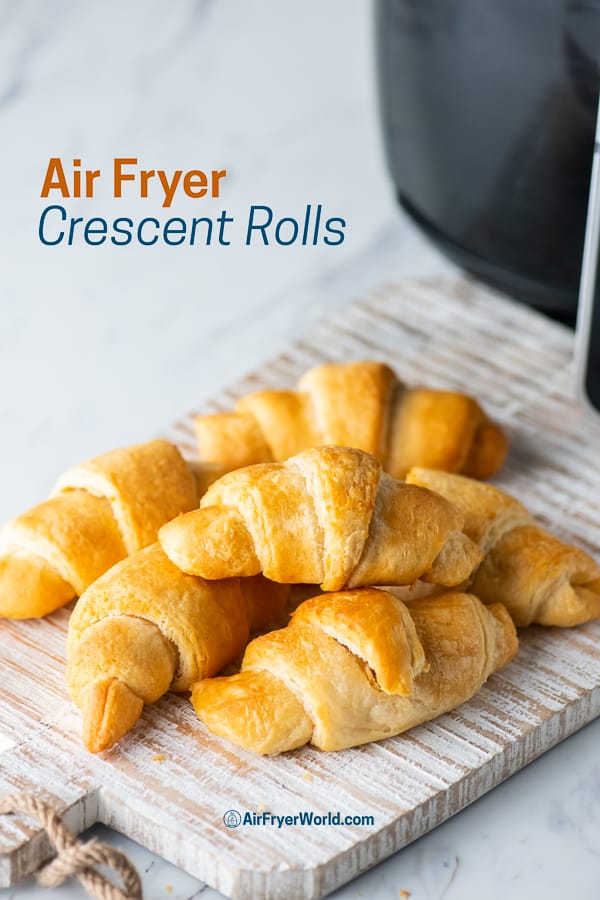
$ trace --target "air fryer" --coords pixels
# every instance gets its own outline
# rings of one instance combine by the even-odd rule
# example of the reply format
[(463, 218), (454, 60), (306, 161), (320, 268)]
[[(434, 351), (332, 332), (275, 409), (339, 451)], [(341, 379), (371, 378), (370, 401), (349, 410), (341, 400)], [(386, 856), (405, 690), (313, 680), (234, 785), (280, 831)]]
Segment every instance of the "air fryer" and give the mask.
[(572, 324), (576, 314), (599, 87), (600, 0), (377, 0), (376, 12), (379, 94), (388, 163), (399, 202), (435, 243), (464, 268), (521, 299)]

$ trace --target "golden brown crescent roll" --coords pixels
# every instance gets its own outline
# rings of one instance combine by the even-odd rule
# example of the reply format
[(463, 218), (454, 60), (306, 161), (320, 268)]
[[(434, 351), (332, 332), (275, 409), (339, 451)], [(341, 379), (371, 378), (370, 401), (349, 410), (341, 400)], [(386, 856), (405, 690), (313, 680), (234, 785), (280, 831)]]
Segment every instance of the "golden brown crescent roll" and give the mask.
[(267, 390), (247, 395), (238, 402), (233, 412), (199, 416), (195, 421), (201, 459), (225, 465), (229, 470), (262, 462), (282, 461), (309, 447), (328, 444), (355, 447), (377, 455), (386, 471), (396, 478), (403, 478), (411, 467), (417, 465), (464, 473), (477, 478), (488, 478), (503, 465), (508, 447), (506, 436), (499, 426), (490, 421), (477, 402), (466, 394), (416, 387), (407, 389), (386, 364), (364, 361), (345, 364), (327, 364), (308, 370), (299, 381), (297, 390)]
[(435, 491), (453, 503), (465, 515), (464, 531), (482, 550), (484, 559), (469, 581), (470, 588), (485, 603), (503, 601), (517, 626), (524, 626), (534, 623), (550, 626), (571, 627), (600, 616), (600, 568), (590, 556), (579, 548), (565, 543), (538, 526), (522, 504), (496, 487), (461, 476), (438, 471), (415, 468), (406, 476), (409, 482)]
[(405, 605), (386, 591), (367, 589), (318, 596), (300, 605), (286, 628), (258, 637), (247, 646), (240, 674), (200, 681), (192, 686), (192, 699), (199, 718), (212, 732), (258, 754), (274, 754), (297, 748), (308, 742), (323, 750), (338, 750), (393, 736), (452, 709), (470, 698), (491, 674), (515, 656), (518, 644), (515, 628), (503, 604), (484, 606), (473, 594), (449, 593)]
[(67, 648), (67, 685), (71, 696), (82, 712), (83, 743), (93, 752), (107, 749), (123, 736), (137, 721), (145, 704), (156, 702), (167, 690), (186, 691), (193, 681), (212, 675), (241, 654), (252, 632), (259, 631), (278, 620), (285, 606), (288, 589), (266, 581), (263, 577), (210, 582), (183, 573), (168, 560), (157, 543), (122, 561), (101, 577), (82, 595), (70, 619)]
[(276, 582), (320, 584), (327, 591), (373, 584), (409, 584), (420, 578), (452, 586), (465, 580), (482, 557), (478, 548), (462, 532), (462, 515), (439, 495), (396, 480), (382, 472), (380, 462), (371, 454), (345, 447), (323, 447), (306, 450), (283, 463), (261, 464), (232, 472), (212, 484), (202, 499), (200, 509), (169, 522), (159, 531), (159, 539), (166, 554), (182, 571), (209, 579), (262, 574)]
[(9, 522), (0, 533), (0, 616), (18, 619), (43, 616), (81, 594), (92, 583), (118, 561), (155, 541), (160, 526), (178, 514), (196, 508), (198, 501), (195, 479), (176, 447), (164, 440), (154, 440), (146, 443), (108, 452), (69, 470), (59, 480), (50, 498)]

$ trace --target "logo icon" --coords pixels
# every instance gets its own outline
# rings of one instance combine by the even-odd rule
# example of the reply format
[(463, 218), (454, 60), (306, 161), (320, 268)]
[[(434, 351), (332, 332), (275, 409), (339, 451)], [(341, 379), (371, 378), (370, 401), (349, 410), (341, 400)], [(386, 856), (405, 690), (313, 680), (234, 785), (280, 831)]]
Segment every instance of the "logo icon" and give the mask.
[(242, 818), (240, 814), (237, 810), (229, 809), (223, 816), (223, 821), (226, 827), (232, 829), (237, 827), (241, 824)]

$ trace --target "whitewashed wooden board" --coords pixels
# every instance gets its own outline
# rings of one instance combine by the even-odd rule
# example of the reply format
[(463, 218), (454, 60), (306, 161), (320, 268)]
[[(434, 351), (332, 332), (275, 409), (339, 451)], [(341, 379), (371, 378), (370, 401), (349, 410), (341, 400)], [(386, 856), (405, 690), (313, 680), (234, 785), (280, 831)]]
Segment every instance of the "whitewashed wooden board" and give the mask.
[[(41, 789), (66, 811), (67, 822), (78, 832), (98, 821), (115, 828), (228, 895), (239, 900), (317, 898), (328, 893), (428, 831), (600, 714), (600, 621), (571, 631), (531, 629), (524, 632), (518, 658), (488, 683), (473, 700), (453, 712), (402, 736), (358, 749), (329, 755), (308, 748), (274, 759), (258, 759), (208, 735), (196, 719), (187, 698), (169, 695), (147, 711), (132, 733), (115, 748), (94, 758), (80, 744), (78, 715), (69, 702), (63, 683), (64, 641), (69, 612), (63, 609), (42, 622), (0, 623), (0, 733), (10, 745), (0, 756), (0, 793)], [(572, 401), (570, 366), (572, 336), (567, 330), (462, 278), (449, 282), (386, 287), (320, 326), (288, 351), (205, 406), (209, 411), (229, 407), (241, 393), (263, 386), (289, 386), (304, 369), (323, 360), (377, 358), (389, 362), (408, 382), (463, 389), (480, 395), (489, 411), (506, 425), (511, 439), (511, 456), (498, 482), (523, 499), (546, 527), (600, 556), (600, 512), (599, 428)], [(51, 850), (43, 833), (16, 818), (0, 818), (0, 886), (12, 885), (36, 868)], [(374, 826), (226, 828), (221, 819), (227, 809), (293, 814), (303, 810), (374, 816)], [(192, 457), (195, 450), (188, 417), (167, 432)]]

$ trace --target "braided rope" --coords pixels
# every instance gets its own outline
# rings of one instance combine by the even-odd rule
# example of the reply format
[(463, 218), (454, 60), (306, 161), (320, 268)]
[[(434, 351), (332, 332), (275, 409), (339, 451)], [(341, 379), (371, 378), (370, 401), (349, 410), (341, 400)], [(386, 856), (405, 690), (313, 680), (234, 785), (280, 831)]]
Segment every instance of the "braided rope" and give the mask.
[[(17, 793), (0, 798), (0, 814), (23, 813), (38, 821), (46, 831), (50, 840), (57, 852), (57, 856), (36, 873), (37, 882), (44, 887), (57, 887), (70, 877), (77, 877), (91, 897), (101, 900), (142, 900), (142, 890), (141, 881), (136, 869), (124, 853), (94, 839), (87, 842), (78, 841), (69, 830), (61, 817), (51, 805), (31, 794)], [(95, 869), (97, 865), (107, 866), (115, 870), (121, 879), (124, 890), (120, 889)]]

